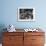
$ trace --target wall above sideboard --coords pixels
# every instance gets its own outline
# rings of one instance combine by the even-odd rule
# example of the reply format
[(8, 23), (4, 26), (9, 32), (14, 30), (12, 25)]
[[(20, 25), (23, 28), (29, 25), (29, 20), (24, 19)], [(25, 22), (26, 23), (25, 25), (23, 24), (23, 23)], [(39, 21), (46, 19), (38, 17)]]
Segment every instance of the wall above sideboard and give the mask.
[[(40, 24), (40, 27), (46, 28), (46, 21), (43, 20), (46, 20), (46, 4), (45, 6), (46, 2), (45, 0), (19, 0), (21, 1), (15, 0), (1, 0), (0, 3), (0, 12), (1, 10), (0, 14), (1, 12), (0, 17), (0, 24), (3, 24), (7, 27), (9, 24), (13, 24), (16, 28), (22, 29), (27, 28), (32, 28), (33, 27), (34, 28), (39, 27)], [(17, 20), (17, 16), (18, 12), (17, 14), (17, 8), (19, 8), (20, 7), (34, 7), (36, 11), (35, 10), (36, 14), (36, 21), (32, 22), (33, 21), (27, 22), (18, 22)], [(44, 22), (44, 23), (43, 24), (43, 22)]]

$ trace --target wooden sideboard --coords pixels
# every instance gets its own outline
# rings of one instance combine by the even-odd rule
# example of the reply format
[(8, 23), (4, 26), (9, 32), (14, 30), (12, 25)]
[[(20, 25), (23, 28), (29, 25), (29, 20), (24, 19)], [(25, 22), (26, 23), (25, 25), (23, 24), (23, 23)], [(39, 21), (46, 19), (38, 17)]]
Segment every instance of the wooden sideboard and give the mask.
[(44, 38), (45, 39), (44, 35), (45, 37), (44, 33), (45, 34), (44, 32), (3, 32), (3, 40), (2, 45), (5, 46), (44, 46), (44, 40), (45, 42)]

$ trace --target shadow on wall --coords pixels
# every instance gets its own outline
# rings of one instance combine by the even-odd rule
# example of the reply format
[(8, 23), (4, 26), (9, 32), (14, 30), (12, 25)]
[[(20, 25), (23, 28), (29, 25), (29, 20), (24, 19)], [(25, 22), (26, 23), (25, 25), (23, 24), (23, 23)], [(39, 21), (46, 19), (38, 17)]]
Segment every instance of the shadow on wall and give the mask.
[(7, 31), (3, 29), (7, 27), (3, 24), (0, 24), (0, 43), (2, 43), (2, 36), (4, 35), (1, 33)]

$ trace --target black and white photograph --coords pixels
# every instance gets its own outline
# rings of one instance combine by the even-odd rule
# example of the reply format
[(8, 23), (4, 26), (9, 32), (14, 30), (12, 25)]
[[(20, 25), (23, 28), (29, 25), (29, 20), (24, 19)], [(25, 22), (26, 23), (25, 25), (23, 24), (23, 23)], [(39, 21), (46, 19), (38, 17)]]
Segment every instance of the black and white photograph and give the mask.
[(33, 8), (19, 8), (18, 11), (18, 21), (33, 21), (35, 18), (35, 9)]

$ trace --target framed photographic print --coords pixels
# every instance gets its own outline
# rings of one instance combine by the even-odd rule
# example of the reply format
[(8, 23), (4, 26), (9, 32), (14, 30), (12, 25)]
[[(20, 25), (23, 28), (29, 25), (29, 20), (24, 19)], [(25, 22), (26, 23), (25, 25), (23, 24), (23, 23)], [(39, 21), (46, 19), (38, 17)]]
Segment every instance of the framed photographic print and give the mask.
[(35, 8), (27, 7), (19, 7), (18, 10), (18, 21), (35, 21)]

